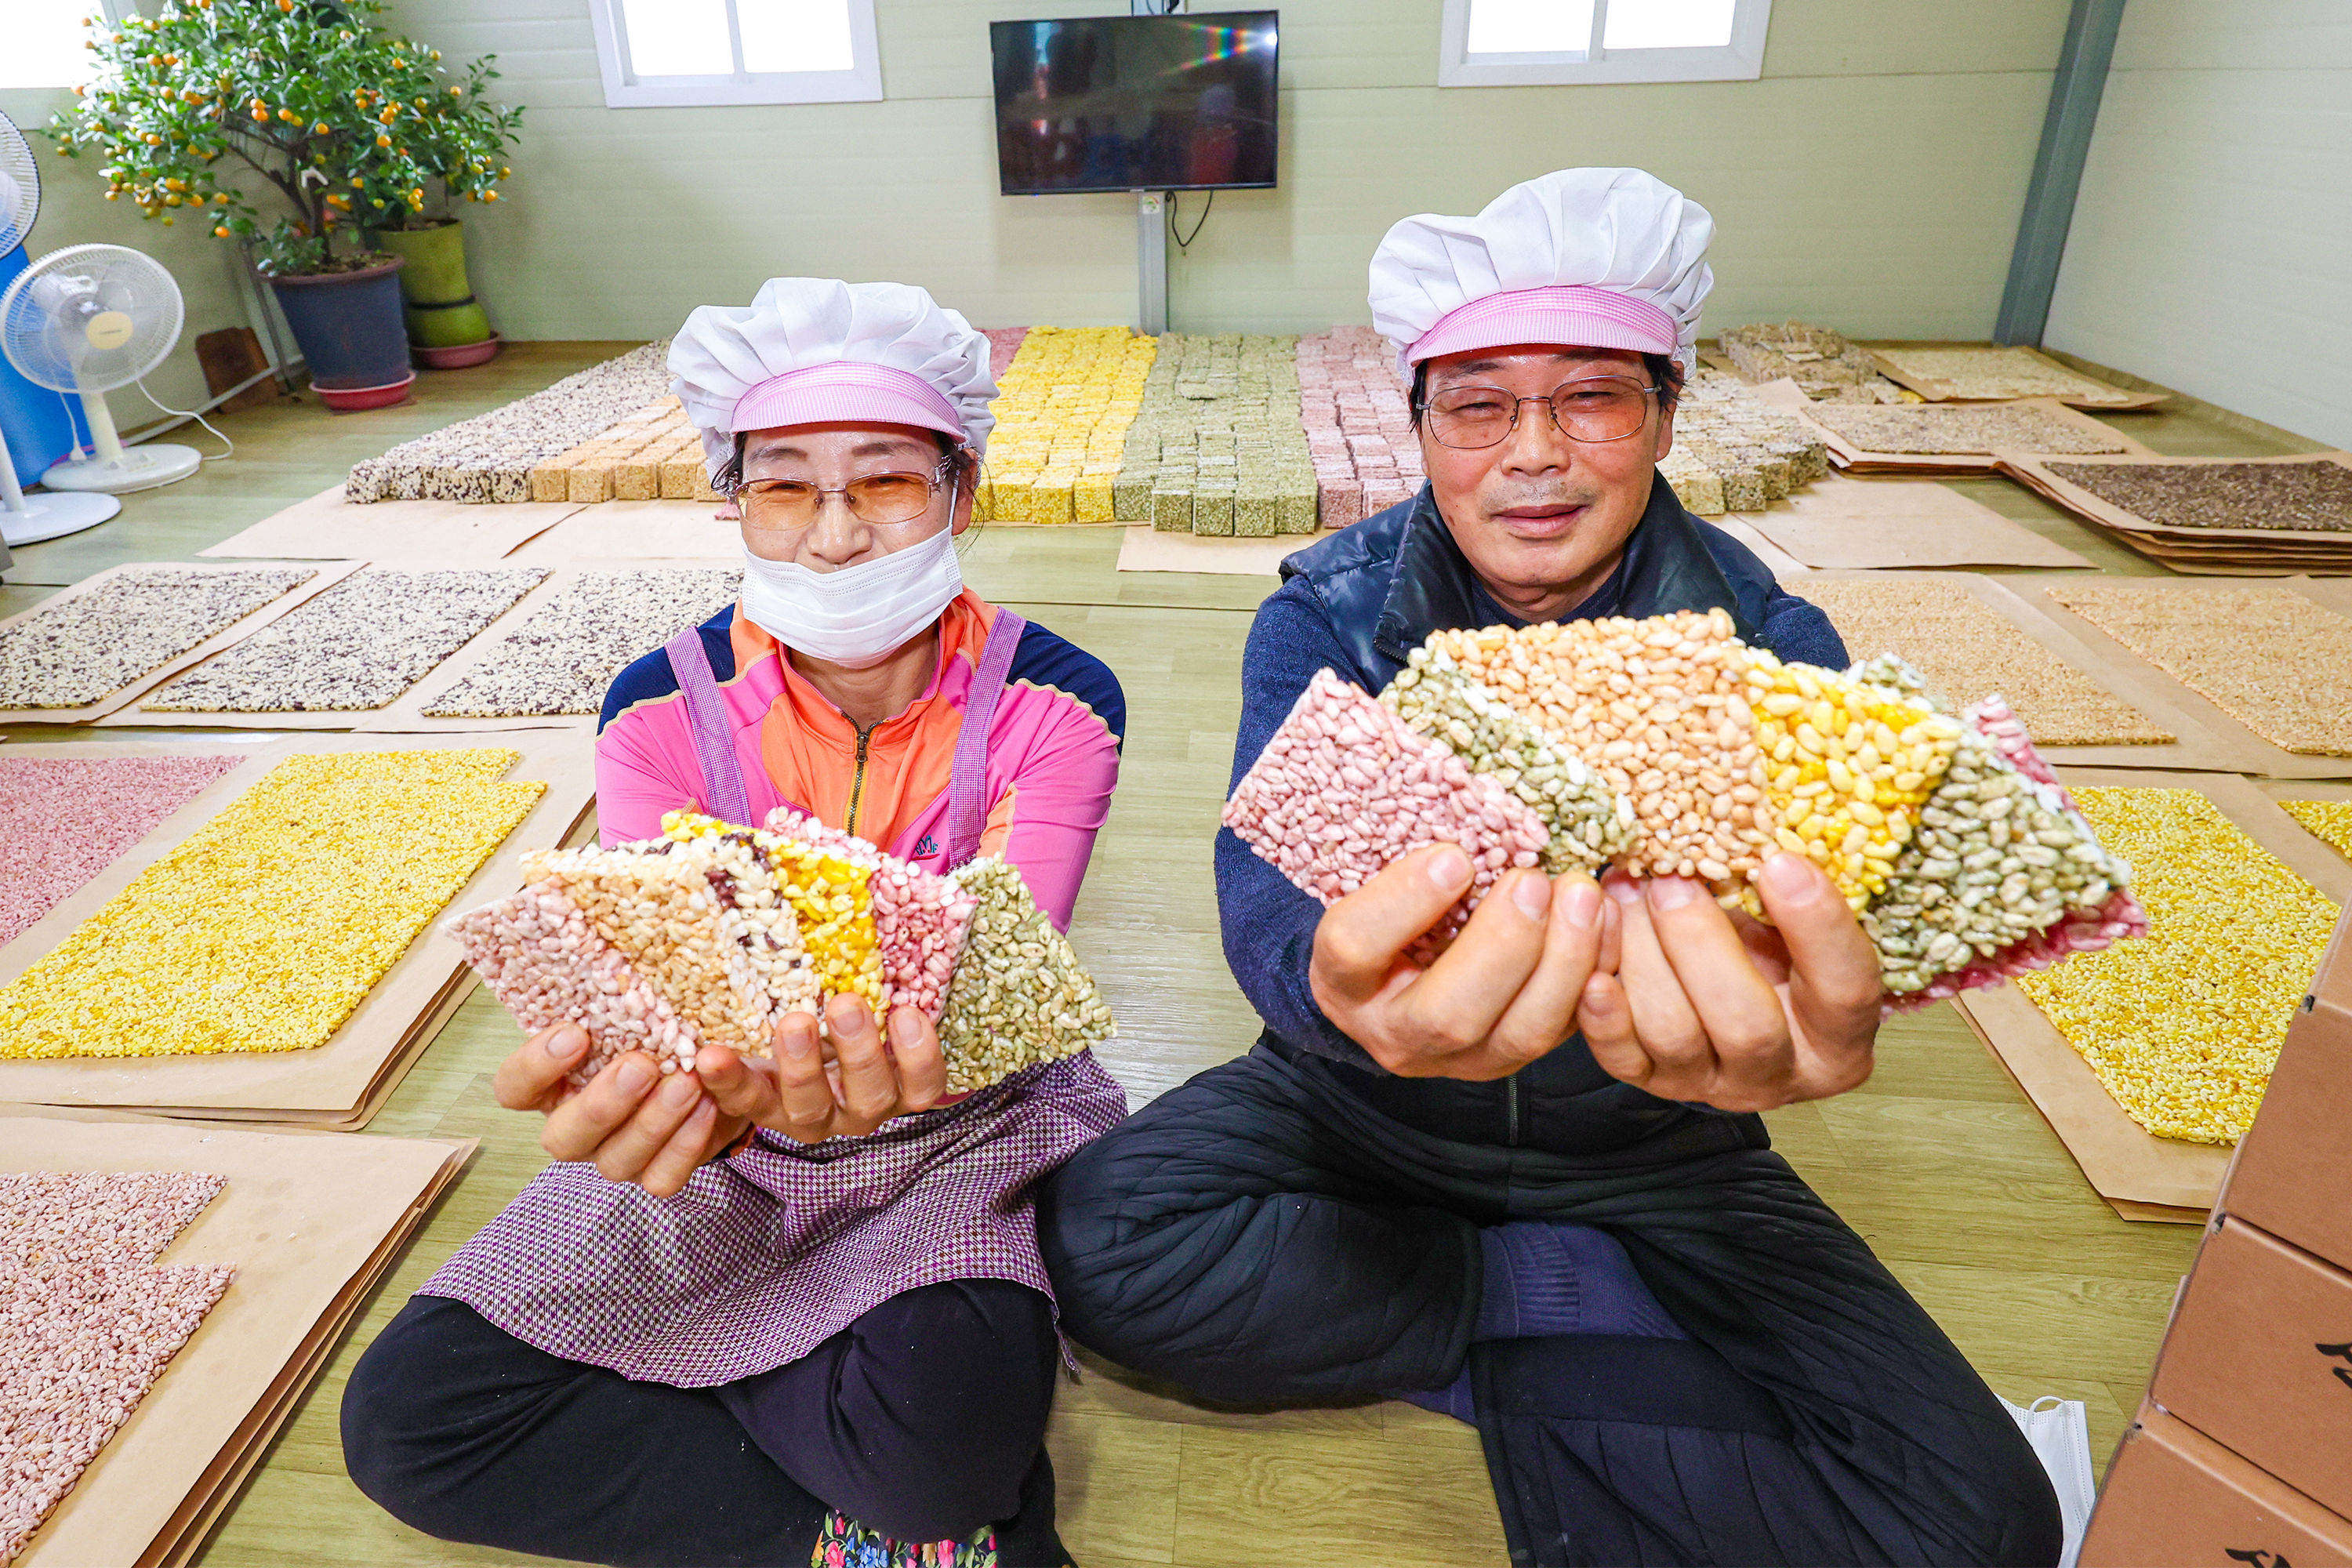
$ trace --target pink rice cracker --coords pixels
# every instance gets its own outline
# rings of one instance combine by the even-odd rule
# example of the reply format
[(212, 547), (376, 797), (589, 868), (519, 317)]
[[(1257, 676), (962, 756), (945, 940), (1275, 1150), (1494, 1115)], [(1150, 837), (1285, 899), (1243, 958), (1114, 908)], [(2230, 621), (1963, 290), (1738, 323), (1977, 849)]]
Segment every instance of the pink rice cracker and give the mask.
[(217, 1175), (200, 1173), (0, 1173), (0, 1565), (14, 1561), (117, 1429), (127, 1420), (235, 1277), (230, 1266), (154, 1268), (153, 1259), (226, 1184)]
[(0, 876), (0, 944), (15, 939), (135, 846), (162, 822), (245, 759), (238, 753), (205, 755), (94, 757), (87, 759), (0, 756), (0, 823), (5, 823), (11, 837), (5, 876)]
[(574, 1088), (584, 1087), (609, 1060), (632, 1049), (646, 1051), (668, 1071), (690, 1070), (700, 1042), (690, 1020), (678, 1017), (667, 1000), (634, 970), (625, 954), (608, 943), (551, 879), (453, 919), (446, 928), (485, 983), (528, 1032), (577, 1022), (591, 1038), (589, 1054), (567, 1077)]
[(1375, 699), (1326, 669), (1318, 672), (1228, 801), (1222, 820), (1258, 854), (1327, 906), (1358, 889), (1398, 858), (1433, 842), (1453, 842), (1472, 857), (1475, 879), (1469, 893), (1414, 950), (1424, 961), (1444, 949), (1501, 871), (1537, 865), (1550, 836), (1539, 818), (1493, 777), (1475, 774), (1444, 747), (1416, 733)]
[[(1976, 957), (1965, 966), (1939, 975), (1921, 991), (1886, 999), (1886, 1012), (1906, 1011), (1974, 989), (1998, 985), (2017, 975), (2050, 967), (2074, 952), (2101, 951), (2117, 941), (2147, 935), (2147, 914), (2126, 887), (2115, 888), (2096, 909), (2071, 910), (2056, 923), (1997, 952), (1990, 958)], [(2031, 742), (2024, 726), (1998, 693), (1965, 710), (1964, 721), (1979, 731), (2022, 776), (2046, 787), (2068, 811), (2080, 812), (2071, 795)]]
[(787, 807), (779, 807), (767, 817), (765, 829), (827, 851), (867, 869), (869, 897), (892, 1006), (916, 1006), (936, 1025), (943, 1014), (949, 984), (969, 932), (977, 900), (950, 879), (887, 854), (869, 842)]

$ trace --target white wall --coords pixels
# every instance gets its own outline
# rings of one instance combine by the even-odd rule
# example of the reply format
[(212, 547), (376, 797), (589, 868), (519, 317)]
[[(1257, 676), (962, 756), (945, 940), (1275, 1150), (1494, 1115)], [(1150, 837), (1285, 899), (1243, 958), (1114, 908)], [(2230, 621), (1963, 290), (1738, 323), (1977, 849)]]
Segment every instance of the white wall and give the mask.
[[(1623, 163), (1647, 167), (1706, 204), (1719, 220), (1711, 327), (1796, 314), (1867, 336), (1984, 337), (1996, 310), (2067, 10), (2065, 0), (1777, 0), (1761, 81), (1600, 87), (1437, 89), (1438, 0), (1293, 0), (1284, 5), (1281, 189), (1223, 194), (1190, 255), (1171, 258), (1173, 312), (1179, 329), (1301, 331), (1366, 320), (1364, 263), (1388, 224), (1412, 211), (1473, 212), (1510, 182), (1566, 164)], [(982, 324), (1131, 322), (1135, 307), (1133, 198), (1123, 195), (1009, 198), (997, 195), (986, 53), (990, 19), (1124, 10), (1120, 0), (877, 0), (887, 100), (862, 104), (614, 110), (604, 108), (585, 0), (393, 0), (388, 21), (450, 55), (499, 54), (502, 96), (530, 111), (504, 201), (466, 214), (478, 289), (501, 328), (515, 338), (633, 338), (668, 332), (695, 303), (744, 300), (768, 275), (807, 272), (918, 281)], [(138, 220), (127, 203), (103, 204), (92, 163), (43, 157), (51, 189), (35, 248), (97, 238), (143, 247), (171, 264), (190, 300), (189, 333), (246, 321), (226, 244)], [(66, 95), (0, 92), (0, 107), (34, 124)], [(152, 383), (183, 397), (200, 384), (185, 348), (173, 374)]]
[(2352, 447), (2352, 8), (2340, 0), (2128, 0), (2044, 339), (2052, 346), (2129, 371), (2315, 439)]
[[(1561, 165), (1623, 162), (1646, 166), (1710, 205), (1719, 219), (1717, 325), (1796, 313), (1867, 335), (1984, 337), (1995, 314), (2068, 6), (2056, 0), (1777, 0), (1762, 81), (1646, 86), (1437, 89), (1438, 0), (1291, 0), (1283, 10), (1282, 189), (1223, 194), (1198, 244), (1171, 264), (1173, 313), (1179, 329), (1297, 331), (1366, 320), (1364, 263), (1387, 224), (1412, 211), (1473, 212), (1508, 183)], [(514, 180), (496, 209), (467, 208), (478, 289), (505, 331), (522, 338), (616, 338), (669, 331), (694, 303), (745, 300), (766, 276), (803, 271), (920, 282), (982, 324), (1106, 324), (1134, 321), (1134, 214), (1129, 195), (1007, 198), (997, 195), (987, 62), (988, 20), (1124, 10), (1122, 0), (877, 0), (887, 100), (868, 104), (606, 110), (584, 0), (393, 0), (393, 21), (450, 55), (499, 53), (505, 97), (530, 110)]]
[[(59, 156), (36, 130), (73, 101), (65, 90), (0, 89), (0, 110), (25, 132), (37, 154), (43, 188), (40, 214), (27, 245), (32, 258), (75, 243), (113, 243), (146, 252), (168, 267), (181, 289), (187, 314), (181, 342), (165, 364), (144, 381), (156, 398), (177, 408), (192, 408), (209, 395), (193, 347), (195, 336), (220, 327), (248, 324), (247, 305), (237, 277), (239, 261), (230, 242), (213, 238), (207, 226), (184, 221), (165, 228), (159, 220), (143, 219), (134, 203), (104, 201), (99, 158), (88, 152), (73, 160)], [(110, 395), (117, 423), (127, 431), (159, 416), (135, 386)]]

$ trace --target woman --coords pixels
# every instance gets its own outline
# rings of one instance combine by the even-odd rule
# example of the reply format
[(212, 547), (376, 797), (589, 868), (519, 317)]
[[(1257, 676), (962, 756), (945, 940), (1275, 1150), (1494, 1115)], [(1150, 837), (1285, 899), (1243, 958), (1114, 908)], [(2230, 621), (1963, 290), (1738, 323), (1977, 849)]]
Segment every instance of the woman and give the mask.
[[(853, 996), (780, 1026), (771, 1060), (705, 1046), (692, 1073), (663, 1080), (642, 1054), (617, 1058), (576, 1094), (563, 1081), (588, 1042), (569, 1026), (534, 1035), (497, 1073), (501, 1105), (541, 1111), (551, 1165), (425, 1286), (360, 1361), (341, 1409), (352, 1479), (392, 1513), (438, 1537), (612, 1563), (1063, 1564), (1043, 1436), (1059, 1343), (1028, 1195), (1034, 1182), (1124, 1114), (1124, 1093), (1085, 1055), (953, 1100), (931, 1023), (911, 1007), (878, 1021)], [(683, 806), (744, 823), (787, 804), (937, 870), (982, 853), (1008, 858), (1064, 928), (1115, 783), (1124, 709), (1116, 679), (1093, 657), (962, 589), (953, 541), (968, 525), (994, 387), (984, 337), (915, 287), (779, 278), (746, 310), (697, 309), (668, 359), (747, 549), (740, 605), (629, 667), (608, 697), (596, 749), (600, 824), (607, 845), (656, 836), (663, 812)]]

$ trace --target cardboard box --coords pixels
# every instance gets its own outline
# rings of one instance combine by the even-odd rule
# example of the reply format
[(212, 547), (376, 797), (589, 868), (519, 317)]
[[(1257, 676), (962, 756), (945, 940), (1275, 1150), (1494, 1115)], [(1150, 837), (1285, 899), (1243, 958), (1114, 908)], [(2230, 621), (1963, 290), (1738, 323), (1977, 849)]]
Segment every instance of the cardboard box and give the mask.
[(2219, 1203), (2224, 1211), (2347, 1270), (2352, 1270), (2352, 908), (2347, 908), (2286, 1037), (2257, 1118), (2235, 1154)]
[(2154, 1564), (2210, 1564), (2214, 1568), (2338, 1568), (2352, 1563), (2352, 1524), (2158, 1408), (2144, 1405), (2116, 1452), (2078, 1555), (2079, 1568), (2147, 1568)]
[(2218, 1221), (2208, 1234), (2162, 1347), (2148, 1398), (2206, 1435), (2339, 1514), (2352, 1515), (2352, 1277), (2231, 1215)]

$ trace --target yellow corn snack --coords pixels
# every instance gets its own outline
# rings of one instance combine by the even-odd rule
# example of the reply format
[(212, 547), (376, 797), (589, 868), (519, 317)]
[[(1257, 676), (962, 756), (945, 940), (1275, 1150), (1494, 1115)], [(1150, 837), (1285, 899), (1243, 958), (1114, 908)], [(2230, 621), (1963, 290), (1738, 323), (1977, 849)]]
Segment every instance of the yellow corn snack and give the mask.
[[(887, 1013), (885, 966), (868, 886), (869, 871), (841, 858), (763, 830), (751, 830), (778, 879), (777, 890), (797, 920), (800, 942), (824, 996), (847, 992), (864, 998), (878, 1018)], [(677, 812), (664, 817), (664, 836), (677, 842), (715, 841), (745, 831), (704, 816)]]
[(325, 1043), (430, 921), (532, 809), (546, 785), (499, 778), (520, 755), (508, 748), (300, 754), (286, 760), (145, 872), (0, 994), (0, 1058), (117, 1057), (299, 1050)]
[(2131, 1119), (2158, 1136), (2217, 1144), (2232, 1144), (2251, 1126), (2288, 1024), (2316, 967), (2338, 912), (2335, 905), (2238, 828), (2201, 793), (2186, 789), (2085, 788), (2074, 793), (2104, 843), (2137, 868), (2133, 889), (2148, 912), (2149, 934), (2015, 981), (2090, 1066)]
[(1000, 395), (990, 405), (997, 422), (989, 442), (988, 472), (974, 510), (979, 520), (1027, 523), (1112, 521), (1112, 485), (1119, 470), (1126, 434), (1140, 405), (1145, 378), (1157, 356), (1158, 341), (1121, 328), (1031, 328), (1000, 381)]
[(2307, 831), (2329, 845), (2347, 858), (2352, 858), (2352, 801), (2297, 801), (2280, 803), (2280, 807)]
[(1962, 728), (1956, 719), (1937, 713), (1924, 698), (1811, 667), (1784, 665), (1766, 651), (1752, 648), (1746, 683), (1764, 767), (1775, 837), (1782, 848), (1807, 856), (1828, 870), (1851, 906), (1858, 910), (1885, 889), (1904, 845), (1910, 841), (1917, 813), (1948, 767)]

